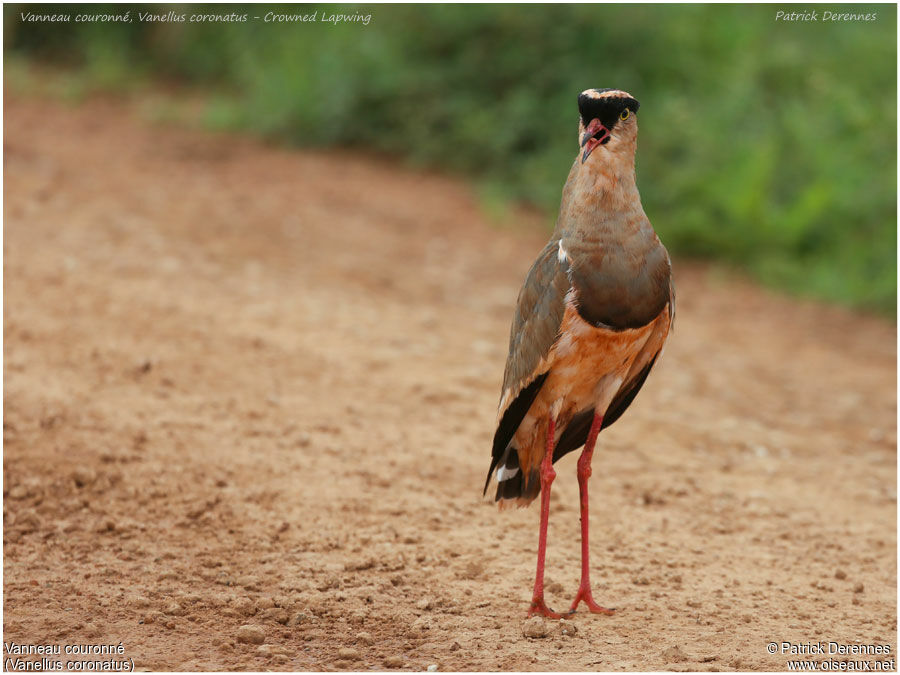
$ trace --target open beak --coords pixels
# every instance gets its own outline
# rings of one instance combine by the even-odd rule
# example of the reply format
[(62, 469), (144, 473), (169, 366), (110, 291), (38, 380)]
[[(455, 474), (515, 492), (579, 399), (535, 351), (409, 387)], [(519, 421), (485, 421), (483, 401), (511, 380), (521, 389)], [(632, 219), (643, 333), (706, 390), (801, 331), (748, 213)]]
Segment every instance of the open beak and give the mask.
[(584, 149), (581, 162), (584, 163), (596, 147), (606, 141), (611, 135), (609, 130), (595, 117), (588, 125), (583, 133), (581, 145)]

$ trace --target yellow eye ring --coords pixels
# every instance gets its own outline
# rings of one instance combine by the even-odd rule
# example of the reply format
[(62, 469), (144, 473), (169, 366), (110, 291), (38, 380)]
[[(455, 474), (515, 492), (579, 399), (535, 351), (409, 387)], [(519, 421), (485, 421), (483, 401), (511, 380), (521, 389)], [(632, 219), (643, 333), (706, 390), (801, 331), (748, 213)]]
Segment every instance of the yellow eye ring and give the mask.
[(625, 120), (629, 117), (630, 113), (629, 109), (626, 108), (626, 109), (621, 112), (619, 118), (620, 116), (620, 120)]

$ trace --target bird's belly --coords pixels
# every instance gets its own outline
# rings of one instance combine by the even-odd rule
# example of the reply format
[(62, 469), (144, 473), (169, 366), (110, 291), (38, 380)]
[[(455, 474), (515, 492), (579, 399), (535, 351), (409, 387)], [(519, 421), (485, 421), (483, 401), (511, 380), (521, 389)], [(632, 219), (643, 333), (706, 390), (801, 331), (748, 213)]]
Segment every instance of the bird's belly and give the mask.
[(653, 329), (653, 324), (636, 329), (616, 331), (590, 326), (576, 312), (568, 322), (568, 311), (562, 326), (552, 369), (543, 387), (549, 407), (558, 421), (557, 426), (562, 427), (578, 412), (592, 408), (605, 412)]
[(655, 321), (640, 328), (617, 331), (592, 326), (583, 320), (573, 306), (568, 305), (560, 329), (560, 336), (551, 353), (551, 368), (538, 396), (527, 413), (515, 436), (515, 443), (518, 448), (542, 448), (546, 439), (547, 420), (551, 412), (556, 422), (556, 439), (577, 413), (591, 409), (605, 412), (655, 327)]

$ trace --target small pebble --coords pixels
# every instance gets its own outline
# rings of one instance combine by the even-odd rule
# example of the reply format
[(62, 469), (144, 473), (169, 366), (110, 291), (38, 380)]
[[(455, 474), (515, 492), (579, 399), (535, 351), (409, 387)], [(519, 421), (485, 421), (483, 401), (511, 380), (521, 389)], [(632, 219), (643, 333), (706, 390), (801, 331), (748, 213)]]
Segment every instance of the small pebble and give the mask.
[(401, 668), (404, 664), (404, 660), (402, 657), (394, 655), (396, 656), (389, 656), (384, 658), (383, 662), (386, 668)]
[(523, 625), (523, 636), (530, 638), (543, 638), (547, 636), (549, 632), (546, 621), (541, 616), (535, 616), (526, 620)]
[(410, 627), (415, 631), (426, 631), (431, 629), (431, 621), (427, 616), (422, 616), (417, 619), (412, 623)]
[(861, 581), (854, 586), (853, 591), (855, 593), (863, 593), (864, 589), (864, 585)]
[(846, 579), (846, 572), (840, 569), (838, 569), (835, 573), (835, 578), (841, 580)]
[(297, 626), (309, 622), (310, 619), (309, 615), (302, 611), (296, 613), (289, 623), (293, 626)]
[(146, 624), (152, 624), (162, 620), (164, 617), (163, 613), (156, 610), (152, 610), (144, 616), (143, 621)]
[(559, 621), (557, 625), (559, 631), (561, 635), (566, 636), (574, 636), (577, 632), (577, 628), (574, 623), (563, 619)]
[(72, 472), (71, 476), (73, 481), (79, 488), (84, 487), (94, 482), (97, 477), (94, 471), (86, 467), (78, 467)]
[(251, 644), (262, 644), (265, 639), (265, 632), (261, 627), (253, 625), (244, 625), (239, 627), (236, 636), (237, 641), (239, 642)]
[(339, 649), (338, 654), (339, 659), (346, 660), (357, 660), (361, 657), (359, 651), (353, 648), (346, 647)]
[(367, 645), (371, 645), (373, 642), (373, 638), (371, 634), (365, 631), (361, 631), (356, 636), (356, 640), (361, 643)]
[(258, 618), (265, 620), (271, 620), (286, 626), (290, 618), (287, 611), (281, 608), (274, 607), (263, 611), (258, 614)]
[(431, 664), (429, 665), (428, 665), (426, 670), (429, 672), (435, 672), (439, 669), (437, 664)]

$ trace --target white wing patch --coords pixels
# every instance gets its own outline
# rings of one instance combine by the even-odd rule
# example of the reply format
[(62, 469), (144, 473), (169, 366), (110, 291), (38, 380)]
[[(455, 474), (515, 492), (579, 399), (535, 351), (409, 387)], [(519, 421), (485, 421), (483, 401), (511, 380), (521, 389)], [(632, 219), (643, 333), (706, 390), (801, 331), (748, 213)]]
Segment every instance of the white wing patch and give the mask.
[(519, 466), (511, 469), (505, 466), (502, 466), (497, 469), (496, 476), (497, 482), (502, 482), (506, 480), (510, 479), (516, 476), (519, 472)]

